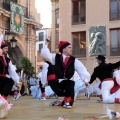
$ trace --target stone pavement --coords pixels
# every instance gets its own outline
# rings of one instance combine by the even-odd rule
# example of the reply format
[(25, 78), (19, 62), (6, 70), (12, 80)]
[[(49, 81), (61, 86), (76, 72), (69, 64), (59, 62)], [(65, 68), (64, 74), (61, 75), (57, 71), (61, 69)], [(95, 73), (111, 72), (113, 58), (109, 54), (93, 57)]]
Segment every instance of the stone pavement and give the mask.
[(16, 101), (13, 101), (12, 98), (9, 97), (9, 101), (14, 104), (13, 105), (10, 111), (9, 110), (9, 114), (6, 119), (7, 120), (58, 120), (58, 117), (62, 117), (67, 118), (70, 120), (108, 120), (108, 118), (100, 119), (100, 116), (103, 116), (106, 110), (106, 106), (110, 107), (109, 108), (120, 112), (120, 105), (118, 104), (109, 104), (97, 103), (96, 100), (100, 98), (96, 97), (92, 97), (90, 98), (92, 99), (88, 100), (84, 97), (82, 97), (76, 100), (74, 104), (73, 109), (67, 109), (60, 107), (53, 106), (49, 106), (49, 102), (50, 103), (56, 100), (54, 99), (48, 99), (45, 101), (41, 101), (34, 99), (30, 96), (22, 96), (21, 98)]

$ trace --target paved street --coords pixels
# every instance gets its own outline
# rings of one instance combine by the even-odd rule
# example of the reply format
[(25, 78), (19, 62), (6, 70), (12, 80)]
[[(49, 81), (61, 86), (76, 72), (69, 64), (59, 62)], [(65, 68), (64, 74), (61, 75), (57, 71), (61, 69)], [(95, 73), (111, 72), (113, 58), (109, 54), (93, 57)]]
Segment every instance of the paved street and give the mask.
[[(7, 118), (7, 120), (58, 120), (58, 117), (62, 117), (69, 118), (69, 120), (97, 120), (101, 119), (99, 117), (103, 115), (104, 115), (105, 109), (107, 105), (110, 109), (113, 109), (117, 111), (120, 111), (120, 106), (117, 104), (106, 104), (98, 103), (95, 101), (99, 98), (95, 97), (91, 97), (91, 100), (86, 100), (86, 98), (84, 97), (78, 99), (75, 103), (73, 107), (73, 109), (64, 109), (61, 107), (49, 106), (49, 103), (55, 100), (56, 99), (49, 99), (46, 101), (41, 101), (34, 99), (30, 96), (24, 96), (19, 99), (20, 100), (14, 101), (10, 98), (9, 99), (10, 102), (14, 104), (11, 109)], [(107, 119), (102, 119), (105, 120), (109, 120)]]

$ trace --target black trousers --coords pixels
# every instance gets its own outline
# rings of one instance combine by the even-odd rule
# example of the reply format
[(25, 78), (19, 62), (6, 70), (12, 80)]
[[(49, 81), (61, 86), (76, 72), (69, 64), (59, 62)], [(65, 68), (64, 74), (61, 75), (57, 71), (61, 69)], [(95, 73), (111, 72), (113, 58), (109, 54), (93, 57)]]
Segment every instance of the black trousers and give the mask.
[(14, 81), (10, 78), (0, 76), (0, 94), (6, 96), (7, 97), (10, 93), (14, 83)]
[(70, 80), (63, 80), (63, 81), (59, 83), (58, 80), (49, 80), (48, 83), (52, 89), (55, 93), (56, 94), (59, 96), (71, 97), (74, 101), (74, 88), (75, 82)]
[(45, 88), (42, 88), (42, 84), (41, 81), (39, 81), (39, 85), (42, 93), (44, 93), (45, 92)]

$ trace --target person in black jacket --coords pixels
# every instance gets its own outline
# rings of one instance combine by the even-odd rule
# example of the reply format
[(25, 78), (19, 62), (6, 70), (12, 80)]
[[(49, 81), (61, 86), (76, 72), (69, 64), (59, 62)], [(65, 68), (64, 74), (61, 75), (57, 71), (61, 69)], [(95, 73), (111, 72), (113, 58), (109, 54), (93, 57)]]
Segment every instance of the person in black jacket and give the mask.
[(120, 65), (120, 61), (115, 63), (105, 63), (105, 59), (107, 59), (102, 55), (98, 55), (98, 57), (96, 57), (98, 65), (95, 69), (94, 67), (94, 71), (92, 75), (91, 74), (91, 79), (89, 83), (90, 84), (92, 84), (95, 79), (98, 78), (99, 78), (101, 82), (101, 86), (99, 87), (101, 87), (101, 91), (102, 97), (104, 103), (120, 103), (120, 92), (113, 95), (113, 93), (111, 96), (110, 91), (111, 90), (114, 84), (114, 82), (112, 76), (113, 70), (119, 67)]

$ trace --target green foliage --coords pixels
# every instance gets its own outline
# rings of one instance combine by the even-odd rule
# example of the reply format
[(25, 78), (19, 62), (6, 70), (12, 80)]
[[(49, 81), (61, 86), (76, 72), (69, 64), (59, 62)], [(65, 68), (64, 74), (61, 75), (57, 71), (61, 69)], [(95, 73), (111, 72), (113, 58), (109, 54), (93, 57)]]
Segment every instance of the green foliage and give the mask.
[(20, 63), (21, 61), (21, 64), (23, 68), (23, 73), (27, 75), (25, 76), (27, 76), (31, 75), (35, 73), (35, 69), (32, 65), (32, 64), (28, 58), (26, 57), (22, 57)]
[(15, 59), (11, 59), (13, 64), (13, 65), (17, 65), (17, 61)]

